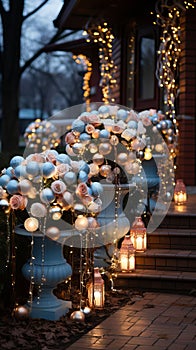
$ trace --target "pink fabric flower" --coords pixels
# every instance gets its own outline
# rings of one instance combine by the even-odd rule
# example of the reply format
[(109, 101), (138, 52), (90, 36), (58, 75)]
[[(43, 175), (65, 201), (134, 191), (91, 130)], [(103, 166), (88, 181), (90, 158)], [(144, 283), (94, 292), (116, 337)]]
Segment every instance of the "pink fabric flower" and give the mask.
[(38, 153), (33, 153), (35, 154), (30, 154), (26, 159), (26, 163), (33, 161), (40, 163), (43, 163), (44, 161), (44, 157), (43, 155)]
[(152, 124), (150, 118), (146, 117), (142, 118), (143, 125), (146, 126), (150, 126)]
[(85, 130), (88, 134), (92, 134), (95, 130), (95, 127), (91, 124), (87, 124), (85, 128)]
[(57, 174), (59, 177), (63, 177), (65, 174), (66, 173), (70, 170), (70, 166), (67, 164), (60, 163), (62, 164), (58, 164), (56, 168), (57, 170)]
[(93, 198), (93, 197), (88, 194), (85, 195), (80, 198), (82, 203), (86, 206), (88, 206), (91, 202), (92, 204)]
[(77, 187), (76, 189), (76, 193), (79, 197), (83, 197), (87, 195), (88, 195), (88, 188), (86, 184), (84, 183), (80, 183)]
[(55, 152), (49, 150), (49, 151), (46, 152), (46, 161), (48, 161), (54, 164), (56, 164), (56, 157)]
[(95, 114), (96, 115), (87, 115), (79, 116), (79, 118), (77, 119), (79, 119), (86, 123), (86, 124), (89, 123), (95, 125), (93, 126), (97, 126), (101, 124), (101, 122), (99, 116)]
[(60, 195), (57, 199), (57, 203), (65, 210), (69, 210), (72, 207), (74, 203), (74, 199), (73, 195), (69, 191), (65, 191), (61, 197)]
[(19, 195), (13, 195), (10, 199), (10, 205), (13, 210), (19, 210), (17, 209), (24, 210), (26, 208), (27, 204), (27, 202), (28, 202), (26, 197)]
[(121, 134), (122, 133), (124, 129), (121, 127), (117, 125), (113, 125), (112, 128), (112, 132), (115, 134)]
[(138, 117), (135, 111), (133, 110), (132, 110), (128, 113), (128, 117), (126, 121), (127, 121), (127, 122), (131, 120), (138, 121)]
[(65, 142), (69, 144), (70, 145), (74, 144), (76, 142), (76, 138), (74, 134), (72, 133), (74, 132), (70, 132), (66, 134), (65, 138)]
[(58, 195), (62, 195), (66, 190), (67, 187), (66, 186), (64, 182), (60, 180), (58, 180), (54, 181), (51, 185), (51, 188), (54, 193)]

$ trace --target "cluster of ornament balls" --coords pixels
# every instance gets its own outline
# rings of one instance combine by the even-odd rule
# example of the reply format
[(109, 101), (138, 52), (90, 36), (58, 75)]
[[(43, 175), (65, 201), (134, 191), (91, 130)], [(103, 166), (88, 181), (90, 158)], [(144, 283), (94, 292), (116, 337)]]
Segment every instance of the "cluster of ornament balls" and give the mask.
[(46, 235), (53, 239), (58, 239), (60, 234), (59, 226), (61, 225), (56, 223), (62, 217), (64, 220), (63, 214), (67, 212), (71, 212), (71, 229), (74, 225), (76, 230), (81, 230), (98, 227), (98, 223), (95, 217), (101, 210), (101, 201), (99, 197), (103, 190), (102, 185), (98, 182), (92, 181), (90, 171), (90, 167), (84, 160), (72, 161), (68, 155), (63, 153), (59, 153), (55, 150), (49, 150), (44, 152), (31, 154), (25, 158), (21, 156), (15, 156), (11, 159), (9, 167), (3, 170), (0, 176), (0, 207), (5, 213), (9, 213), (10, 210), (27, 212), (27, 217), (24, 222), (25, 229), (30, 232), (34, 232), (40, 229), (41, 222), (47, 218), (46, 225)]
[(178, 139), (177, 134), (177, 130), (176, 125), (171, 118), (165, 117), (167, 116), (161, 112), (163, 111), (157, 111), (152, 109), (147, 111), (145, 111), (141, 113), (146, 113), (151, 121), (153, 126), (154, 126), (154, 131), (159, 131), (163, 137), (164, 141), (165, 141), (172, 156), (175, 157), (175, 153), (177, 145)]
[(55, 148), (59, 145), (60, 141), (60, 138), (58, 138), (58, 133), (56, 128), (54, 124), (51, 122), (47, 120), (36, 119), (35, 121), (29, 124), (24, 133), (24, 139), (27, 147), (32, 148), (36, 148), (39, 150), (43, 151), (47, 149)]
[[(156, 145), (156, 136), (158, 129), (160, 132), (160, 125), (165, 134), (167, 127), (168, 133), (173, 133), (172, 125), (171, 121), (163, 120), (163, 115), (158, 113), (154, 110), (146, 110), (139, 113), (132, 110), (127, 110), (114, 106), (101, 105), (97, 110), (89, 112), (83, 112), (72, 124), (71, 130), (65, 135), (66, 153), (73, 157), (85, 157), (93, 162), (94, 166), (94, 174), (96, 177), (96, 172), (105, 177), (109, 181), (113, 181), (115, 175), (109, 160), (113, 159), (117, 165), (129, 175), (135, 175), (139, 172), (142, 160), (150, 160), (152, 157), (152, 151), (159, 153), (165, 152), (162, 143), (163, 138), (160, 136), (160, 143)], [(153, 141), (149, 136), (147, 128), (151, 128), (155, 136)], [(117, 151), (116, 159), (112, 158), (115, 154), (114, 150), (115, 146)], [(115, 171), (119, 171), (119, 168), (115, 167)], [(118, 148), (119, 144), (124, 147)]]

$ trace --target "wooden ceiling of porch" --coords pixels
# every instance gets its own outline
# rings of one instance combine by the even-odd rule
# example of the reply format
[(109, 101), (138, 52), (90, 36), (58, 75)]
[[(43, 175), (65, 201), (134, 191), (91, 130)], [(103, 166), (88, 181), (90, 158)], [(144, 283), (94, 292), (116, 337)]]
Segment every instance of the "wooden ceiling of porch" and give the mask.
[(152, 0), (151, 1), (141, 0), (138, 1), (134, 0), (65, 0), (63, 7), (58, 16), (54, 22), (55, 26), (60, 28), (75, 29), (77, 30), (85, 28), (89, 21), (95, 21), (104, 19), (111, 25), (115, 27), (124, 24), (129, 20), (144, 16), (145, 21), (147, 16), (149, 16), (151, 10), (154, 10), (156, 1)]

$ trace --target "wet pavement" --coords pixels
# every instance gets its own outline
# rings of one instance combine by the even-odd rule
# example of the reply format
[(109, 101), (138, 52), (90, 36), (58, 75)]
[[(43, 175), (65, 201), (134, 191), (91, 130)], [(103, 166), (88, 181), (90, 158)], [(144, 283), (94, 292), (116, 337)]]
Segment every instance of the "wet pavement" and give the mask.
[(184, 350), (196, 350), (196, 291), (192, 290), (192, 295), (183, 295), (153, 292), (145, 292), (143, 296), (136, 296), (126, 305), (110, 316), (70, 346), (67, 348), (70, 350), (85, 350), (89, 349), (104, 350)]

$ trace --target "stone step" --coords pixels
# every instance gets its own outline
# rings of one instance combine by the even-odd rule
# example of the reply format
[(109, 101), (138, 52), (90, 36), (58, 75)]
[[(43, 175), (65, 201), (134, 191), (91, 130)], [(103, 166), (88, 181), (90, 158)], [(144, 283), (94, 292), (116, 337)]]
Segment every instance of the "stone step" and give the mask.
[(157, 229), (153, 232), (152, 233), (148, 233), (147, 238), (147, 244), (149, 249), (177, 249), (184, 250), (182, 249), (189, 250), (196, 250), (196, 229), (171, 229), (165, 228), (159, 229), (161, 228)]
[(114, 288), (120, 289), (128, 289), (126, 288), (143, 290), (147, 291), (148, 290), (167, 292), (186, 293), (192, 293), (196, 296), (196, 276), (195, 272), (170, 271), (154, 270), (150, 270), (146, 269), (142, 270), (136, 270), (130, 273), (118, 273), (114, 281)]
[(196, 272), (196, 255), (196, 251), (192, 250), (162, 249), (148, 249), (144, 252), (136, 252), (136, 269), (160, 270), (181, 271)]
[(176, 213), (169, 212), (161, 222), (159, 226), (160, 228), (164, 228), (187, 229), (194, 229), (196, 226), (196, 214), (192, 213), (187, 213), (183, 214), (179, 212), (179, 213), (174, 212)]

